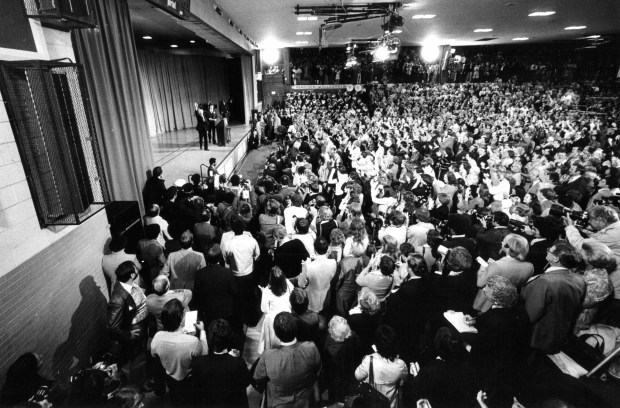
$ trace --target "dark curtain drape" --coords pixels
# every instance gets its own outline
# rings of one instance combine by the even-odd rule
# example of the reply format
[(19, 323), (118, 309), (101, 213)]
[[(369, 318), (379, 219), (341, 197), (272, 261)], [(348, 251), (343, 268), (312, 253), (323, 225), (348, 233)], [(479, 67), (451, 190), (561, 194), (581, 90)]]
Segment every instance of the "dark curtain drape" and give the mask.
[(255, 108), (254, 85), (254, 78), (252, 58), (251, 56), (242, 56), (240, 57), (242, 70), (243, 86), (244, 112), (245, 112), (245, 123), (248, 124), (251, 117), (251, 109)]
[(83, 65), (96, 124), (97, 131), (100, 137), (105, 169), (111, 194), (113, 200), (139, 201), (144, 211), (141, 192), (149, 170), (154, 160), (149, 137), (143, 96), (140, 84), (137, 56), (130, 19), (127, 0), (95, 0), (97, 11), (97, 28), (77, 30), (73, 30), (73, 42), (77, 60)]
[(149, 129), (151, 136), (165, 132), (195, 127), (194, 103), (205, 103), (210, 102), (216, 104), (229, 98), (229, 79), (226, 62), (224, 58), (189, 55), (179, 55), (149, 52), (140, 50), (138, 54), (142, 87), (145, 98)]

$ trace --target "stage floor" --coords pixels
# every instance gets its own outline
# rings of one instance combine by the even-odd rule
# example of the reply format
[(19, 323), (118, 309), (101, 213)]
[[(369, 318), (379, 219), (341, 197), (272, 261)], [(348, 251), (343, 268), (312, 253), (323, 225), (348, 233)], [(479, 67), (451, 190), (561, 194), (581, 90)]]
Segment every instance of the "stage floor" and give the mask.
[(210, 157), (216, 157), (218, 165), (246, 135), (250, 129), (250, 125), (229, 125), (231, 136), (231, 142), (223, 147), (211, 144), (209, 146), (209, 151), (199, 150), (198, 132), (194, 129), (188, 129), (164, 133), (151, 139), (151, 143), (155, 161), (153, 166), (161, 166), (163, 170), (163, 177), (166, 181), (167, 186), (173, 185), (177, 179), (183, 179), (188, 180), (188, 176), (195, 173), (200, 174), (200, 167), (202, 163), (208, 166)]

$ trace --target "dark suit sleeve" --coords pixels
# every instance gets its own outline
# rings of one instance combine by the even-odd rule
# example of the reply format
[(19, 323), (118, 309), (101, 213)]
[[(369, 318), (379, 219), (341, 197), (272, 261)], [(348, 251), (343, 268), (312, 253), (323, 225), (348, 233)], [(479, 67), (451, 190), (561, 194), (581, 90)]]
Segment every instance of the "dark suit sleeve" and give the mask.
[(236, 296), (238, 293), (238, 287), (236, 281), (232, 275), (232, 273), (231, 271), (229, 278), (229, 290), (231, 295)]
[(107, 307), (108, 327), (108, 332), (111, 338), (122, 343), (126, 343), (130, 341), (131, 335), (128, 330), (123, 330), (122, 327), (125, 311), (125, 306), (122, 298), (118, 295), (113, 295)]

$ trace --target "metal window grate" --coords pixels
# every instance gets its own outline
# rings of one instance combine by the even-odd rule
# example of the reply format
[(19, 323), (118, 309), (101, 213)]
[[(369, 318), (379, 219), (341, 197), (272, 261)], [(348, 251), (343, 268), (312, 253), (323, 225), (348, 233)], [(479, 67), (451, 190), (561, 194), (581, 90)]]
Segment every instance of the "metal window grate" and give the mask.
[(82, 65), (53, 61), (0, 62), (0, 88), (2, 92), (41, 227), (53, 225), (73, 225), (81, 223), (102, 209), (110, 200), (86, 85)]
[(96, 27), (95, 12), (95, 8), (93, 0), (24, 0), (26, 11), (26, 15), (31, 18), (38, 18), (49, 24), (63, 29)]

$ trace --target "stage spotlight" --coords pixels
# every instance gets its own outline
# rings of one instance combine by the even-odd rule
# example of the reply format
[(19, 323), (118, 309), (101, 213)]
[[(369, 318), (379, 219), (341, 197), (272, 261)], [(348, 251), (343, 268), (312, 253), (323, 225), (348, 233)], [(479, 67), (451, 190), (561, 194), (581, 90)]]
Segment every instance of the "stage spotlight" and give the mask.
[(261, 54), (262, 56), (263, 62), (267, 64), (268, 65), (273, 65), (278, 61), (280, 57), (280, 53), (279, 49), (275, 48), (268, 48), (263, 50)]
[(390, 56), (390, 51), (387, 45), (382, 44), (377, 47), (373, 52), (374, 59), (378, 61), (386, 61)]
[(427, 45), (422, 47), (420, 52), (420, 56), (423, 61), (427, 63), (432, 63), (437, 61), (440, 55), (440, 47), (436, 46)]

